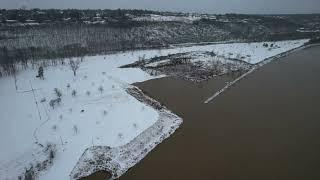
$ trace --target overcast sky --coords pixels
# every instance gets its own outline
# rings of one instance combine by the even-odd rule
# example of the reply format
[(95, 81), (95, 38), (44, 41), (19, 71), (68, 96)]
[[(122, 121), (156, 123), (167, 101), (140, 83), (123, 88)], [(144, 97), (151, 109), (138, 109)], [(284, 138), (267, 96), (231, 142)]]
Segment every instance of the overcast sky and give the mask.
[(28, 8), (70, 8), (93, 9), (115, 9), (119, 8), (134, 9), (148, 9), (159, 10), (176, 11), (191, 12), (214, 13), (252, 13), (256, 14), (258, 13), (262, 14), (279, 13), (320, 13), (320, 0), (0, 0), (0, 8), (5, 8), (9, 9), (16, 8), (20, 8), (25, 5)]

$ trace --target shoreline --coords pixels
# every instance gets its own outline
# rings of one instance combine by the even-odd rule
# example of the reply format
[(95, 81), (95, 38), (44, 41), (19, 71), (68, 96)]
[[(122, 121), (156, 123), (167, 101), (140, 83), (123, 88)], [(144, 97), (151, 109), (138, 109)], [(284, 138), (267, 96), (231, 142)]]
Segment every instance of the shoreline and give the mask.
[(87, 148), (80, 158), (79, 160), (70, 174), (70, 178), (75, 180), (86, 177), (100, 171), (106, 171), (112, 175), (111, 179), (117, 179), (132, 167), (138, 163), (159, 144), (175, 132), (183, 122), (183, 119), (173, 113), (157, 101), (148, 96), (141, 90), (137, 87), (131, 85), (127, 90), (127, 92), (139, 101), (155, 109), (159, 114), (158, 120), (156, 122), (127, 144), (123, 146), (112, 148), (105, 146), (95, 146)]
[[(58, 154), (65, 157), (58, 160), (60, 161), (54, 162), (54, 170), (49, 169), (48, 172), (40, 171), (35, 174), (45, 178), (51, 177), (55, 169), (59, 169), (63, 174), (64, 178), (70, 179), (70, 176), (75, 177), (84, 177), (87, 175), (92, 175), (92, 173), (101, 170), (105, 170), (109, 171), (113, 174), (113, 178), (119, 177), (140, 161), (152, 150), (165, 139), (169, 137), (174, 131), (178, 129), (182, 122), (181, 118), (174, 114), (168, 109), (161, 105), (161, 103), (151, 98), (140, 89), (132, 85), (128, 85), (127, 83), (145, 81), (145, 79), (153, 79), (157, 77), (146, 77), (137, 73), (137, 76), (135, 80), (127, 79), (126, 75), (123, 77), (118, 74), (123, 74), (122, 69), (118, 69), (120, 63), (116, 60), (120, 59), (126, 61), (131, 62), (132, 58), (139, 57), (139, 52), (125, 58), (126, 54), (119, 56), (116, 55), (106, 58), (114, 60), (105, 64), (109, 63), (112, 65), (110, 70), (115, 70), (115, 78), (111, 74), (107, 76), (107, 79), (103, 78), (103, 74), (110, 65), (98, 70), (102, 72), (102, 80), (98, 82), (104, 84), (106, 80), (115, 85), (124, 91), (126, 91), (124, 98), (128, 97), (125, 95), (133, 96), (135, 100), (142, 102), (141, 103), (150, 107), (146, 109), (155, 109), (154, 117), (150, 122), (150, 118), (146, 118), (146, 124), (149, 121), (148, 127), (146, 127), (141, 131), (124, 143), (117, 146), (114, 146), (104, 143), (94, 145), (93, 140), (88, 140), (86, 147), (76, 146), (74, 144), (76, 137), (66, 136), (66, 138), (62, 139), (60, 133), (60, 139), (54, 139), (53, 141), (58, 147)], [(99, 59), (104, 57), (97, 57), (85, 59), (84, 67), (92, 67), (96, 68), (101, 65)], [(67, 146), (68, 150), (72, 148), (78, 149), (80, 147), (82, 148), (77, 155), (69, 156), (71, 155), (65, 156), (65, 146)], [(43, 134), (46, 129), (50, 128), (48, 132), (57, 133), (53, 128), (57, 122), (49, 121), (53, 123), (48, 124), (41, 130)], [(62, 163), (62, 159), (64, 161), (72, 159), (72, 164), (68, 165), (68, 170), (64, 169), (61, 169), (61, 165), (56, 165), (56, 163)], [(7, 169), (14, 170), (7, 175), (16, 175), (15, 171), (19, 171), (24, 172), (23, 165), (19, 165), (20, 170), (12, 167), (0, 169), (4, 171)], [(89, 73), (90, 77), (94, 77), (95, 73), (90, 72), (84, 68), (82, 72), (84, 77), (77, 80), (81, 82), (87, 78), (87, 73)], [(101, 130), (101, 137), (107, 137), (108, 133), (108, 126), (106, 126), (102, 132)], [(28, 75), (26, 79), (34, 79), (32, 71), (25, 73)], [(68, 104), (71, 108), (74, 104), (78, 104), (82, 106), (86, 106), (86, 104), (77, 102), (77, 103), (65, 104), (67, 108)], [(25, 159), (31, 159), (38, 163), (38, 158), (32, 158), (30, 152), (30, 157), (26, 155)], [(166, 54), (171, 52), (176, 53), (180, 51), (180, 49), (163, 52)], [(86, 87), (92, 91), (95, 90), (89, 82)], [(73, 127), (62, 129), (62, 135)], [(182, 49), (184, 51), (192, 51), (195, 47)], [(159, 52), (151, 52), (147, 55), (151, 57), (155, 54)], [(48, 71), (48, 76), (48, 78), (56, 77), (49, 74), (49, 73), (54, 71)], [(21, 83), (21, 87), (29, 87), (27, 83), (25, 84)], [(84, 133), (88, 127), (87, 125), (82, 127)], [(46, 96), (51, 97), (49, 90), (48, 93), (41, 96)], [(63, 114), (66, 112), (59, 109), (58, 113)], [(55, 117), (61, 123), (62, 117)], [(68, 87), (60, 85), (60, 88), (65, 89)], [(101, 76), (100, 72), (97, 72), (97, 78)], [(86, 99), (96, 101), (95, 99), (89, 98), (88, 99), (86, 94)], [(204, 47), (208, 49), (213, 48), (210, 46)], [(53, 66), (52, 70), (56, 70), (57, 68)], [(112, 118), (116, 121), (120, 120), (117, 118)], [(82, 126), (81, 122), (76, 125)], [(112, 90), (115, 87), (108, 87)], [(94, 60), (93, 64), (91, 64), (91, 60)], [(96, 116), (92, 119), (97, 120)], [(93, 130), (89, 133), (95, 133)], [(65, 145), (70, 142), (71, 145)], [(44, 108), (43, 114), (46, 113)], [(63, 65), (60, 66), (67, 69)], [(57, 87), (58, 86), (53, 86), (50, 88)], [(79, 157), (82, 162), (80, 164)], [(227, 48), (223, 46), (222, 49)], [(128, 119), (133, 118), (129, 116)], [(83, 143), (82, 140), (78, 142)], [(70, 82), (66, 81), (65, 84)], [(51, 89), (46, 87), (45, 89)], [(80, 135), (82, 136), (82, 130)], [(113, 147), (111, 148), (105, 145)], [(52, 117), (47, 115), (45, 116)]]
[(217, 92), (214, 93), (211, 97), (207, 98), (208, 99), (204, 101), (204, 104), (207, 104), (212, 101), (221, 94), (244, 78), (248, 75), (252, 73), (265, 65), (273, 61), (279, 60), (279, 59), (287, 56), (293, 53), (310, 47), (319, 46), (320, 44), (306, 44), (308, 45), (303, 45), (301, 46), (290, 50), (279, 54), (271, 57), (267, 58), (259, 63), (253, 64), (253, 68), (250, 69), (250, 70), (226, 85), (226, 86)]
[[(141, 90), (133, 85), (127, 89), (127, 93), (134, 97), (138, 100), (148, 105), (157, 110), (160, 115), (156, 123), (147, 129), (127, 144), (123, 146), (112, 148), (105, 146), (96, 146), (87, 148), (70, 174), (71, 179), (78, 179), (89, 176), (100, 171), (105, 171), (111, 174), (113, 179), (119, 178), (128, 170), (140, 161), (153, 149), (177, 130), (182, 123), (182, 118), (171, 121), (172, 125), (171, 127), (172, 131), (166, 131), (161, 135), (157, 133), (162, 132), (156, 127), (165, 127), (166, 120), (164, 117), (172, 115), (178, 117), (165, 107), (161, 105), (161, 103), (149, 97)], [(239, 81), (259, 68), (272, 61), (279, 59), (299, 50), (300, 50), (317, 45), (304, 45), (265, 59), (259, 63), (253, 64), (253, 68), (233, 81), (217, 92), (211, 97), (207, 99), (204, 103), (207, 104)], [(147, 146), (146, 145), (142, 146), (141, 144), (150, 143), (148, 148), (142, 148)], [(140, 149), (135, 149), (137, 144), (140, 144)], [(100, 163), (94, 164), (101, 161), (106, 164)], [(167, 119), (168, 123), (171, 120)]]

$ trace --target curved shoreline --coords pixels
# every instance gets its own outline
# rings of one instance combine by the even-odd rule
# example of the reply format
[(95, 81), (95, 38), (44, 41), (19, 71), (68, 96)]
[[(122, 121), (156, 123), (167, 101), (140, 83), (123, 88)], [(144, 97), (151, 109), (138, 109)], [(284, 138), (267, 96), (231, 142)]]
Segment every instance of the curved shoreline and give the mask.
[(157, 101), (149, 97), (145, 94), (139, 88), (132, 86), (127, 89), (127, 92), (138, 100), (144, 103), (153, 108), (159, 113), (159, 117), (155, 124), (154, 124), (139, 135), (127, 144), (123, 146), (112, 148), (105, 146), (94, 146), (86, 149), (70, 174), (70, 179), (74, 179), (74, 180), (86, 177), (98, 171), (106, 171), (112, 174), (112, 179), (118, 178), (122, 175), (141, 160), (160, 143), (167, 138), (177, 130), (182, 123), (182, 119), (163, 106)]
[[(182, 123), (182, 119), (163, 106), (157, 101), (149, 97), (145, 94), (137, 87), (131, 86), (127, 89), (127, 93), (158, 111), (159, 115), (158, 121), (127, 144), (119, 147), (111, 148), (107, 146), (95, 146), (87, 148), (70, 174), (70, 179), (79, 179), (90, 175), (99, 171), (106, 171), (112, 174), (112, 179), (118, 178), (140, 161), (159, 144), (177, 130)], [(233, 81), (205, 101), (204, 103), (207, 104), (239, 81), (259, 68), (272, 61), (279, 59), (297, 51), (310, 47), (320, 45), (318, 44), (313, 44), (309, 45), (304, 45), (265, 59), (261, 62), (254, 65), (249, 71)]]

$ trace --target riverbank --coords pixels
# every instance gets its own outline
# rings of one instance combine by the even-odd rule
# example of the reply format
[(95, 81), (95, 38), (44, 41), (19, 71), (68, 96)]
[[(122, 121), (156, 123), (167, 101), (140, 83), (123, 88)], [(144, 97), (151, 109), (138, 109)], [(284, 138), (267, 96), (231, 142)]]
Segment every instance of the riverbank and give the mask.
[(312, 47), (319, 46), (320, 44), (307, 44), (300, 47), (298, 47), (283, 53), (277, 55), (266, 59), (265, 60), (255, 64), (249, 71), (243, 74), (242, 75), (231, 82), (227, 82), (229, 83), (223, 88), (217, 92), (216, 92), (210, 97), (206, 100), (203, 102), (206, 104), (210, 102), (215, 98), (221, 94), (225, 91), (233, 86), (244, 78), (248, 75), (252, 73), (268, 63), (269, 63), (275, 60), (278, 60), (290, 54), (303, 49)]
[(111, 174), (111, 179), (116, 179), (123, 175), (128, 169), (132, 167), (140, 161), (152, 150), (159, 144), (164, 140), (174, 133), (177, 129), (182, 123), (182, 119), (170, 111), (165, 107), (155, 100), (145, 95), (139, 88), (133, 86), (129, 88), (128, 87), (127, 92), (141, 102), (148, 105), (154, 109), (158, 112), (159, 116), (156, 122), (151, 127), (147, 129), (126, 145), (118, 147), (112, 148), (104, 146), (97, 146), (86, 149), (84, 153), (72, 171), (70, 177), (75, 180), (83, 178), (88, 176), (96, 172), (105, 171)]
[[(320, 124), (317, 120), (319, 116), (318, 110), (320, 99), (319, 93), (320, 87), (316, 82), (320, 81), (320, 65), (318, 60), (319, 54), (319, 47), (311, 47), (290, 54), (275, 61), (270, 62), (247, 76), (237, 85), (215, 98), (214, 103), (203, 104), (203, 102), (214, 90), (218, 90), (229, 79), (220, 79), (223, 81), (218, 83), (215, 79), (197, 85), (178, 79), (166, 78), (148, 81), (136, 85), (184, 119), (184, 123), (176, 134), (163, 143), (138, 164), (126, 173), (122, 178), (132, 180), (139, 179), (221, 179), (232, 180), (242, 176), (250, 180), (263, 179), (318, 179), (320, 175), (317, 170), (319, 163), (318, 153), (320, 149), (318, 144)], [(158, 173), (159, 169), (167, 173)]]
[[(116, 177), (123, 173), (132, 166), (137, 163), (152, 149), (163, 140), (174, 132), (181, 122), (177, 117), (169, 113), (163, 113), (139, 100), (127, 91), (131, 84), (161, 77), (164, 76), (153, 76), (137, 68), (130, 68), (124, 69), (118, 67), (133, 63), (143, 57), (147, 59), (156, 56), (167, 56), (171, 54), (188, 52), (196, 50), (205, 51), (214, 51), (221, 54), (227, 54), (231, 51), (239, 52), (241, 47), (245, 49), (240, 55), (252, 54), (251, 58), (256, 62), (303, 44), (306, 40), (297, 41), (283, 41), (275, 43), (278, 47), (270, 50), (261, 43), (218, 44), (161, 50), (145, 50), (113, 54), (105, 56), (88, 56), (81, 59), (79, 68), (75, 74), (69, 65), (70, 61), (79, 61), (77, 58), (63, 60), (54, 66), (44, 66), (44, 78), (37, 78), (38, 68), (42, 63), (36, 64), (20, 71), (14, 77), (10, 76), (0, 78), (1, 114), (1, 129), (0, 143), (5, 145), (1, 147), (0, 161), (0, 173), (4, 179), (16, 179), (30, 173), (41, 179), (70, 179), (70, 173), (77, 174), (73, 169), (85, 151), (91, 149), (107, 148), (116, 149), (114, 157), (122, 157), (115, 160), (120, 166), (112, 176)], [(126, 148), (128, 153), (135, 148), (135, 143), (130, 144), (135, 138), (139, 138), (145, 137), (144, 141), (148, 146), (147, 150), (133, 155), (134, 159), (123, 158), (121, 147)], [(149, 133), (148, 129), (156, 128), (160, 120), (163, 132), (155, 131), (156, 135), (142, 136), (143, 133)], [(165, 121), (161, 121), (161, 116), (172, 117)], [(88, 172), (93, 172), (97, 166), (92, 166)], [(109, 166), (107, 162), (103, 167)]]

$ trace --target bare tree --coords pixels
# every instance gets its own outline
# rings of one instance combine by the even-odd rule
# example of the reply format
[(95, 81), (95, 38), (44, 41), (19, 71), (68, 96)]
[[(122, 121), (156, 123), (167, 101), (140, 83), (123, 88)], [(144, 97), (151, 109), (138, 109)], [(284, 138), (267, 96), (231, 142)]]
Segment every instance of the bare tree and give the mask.
[(76, 90), (72, 90), (72, 95), (74, 98), (77, 94), (77, 91)]
[(75, 124), (73, 127), (74, 134), (78, 134), (78, 130), (79, 131), (77, 126)]
[(101, 94), (102, 94), (104, 90), (103, 86), (99, 86), (98, 90), (99, 90)]
[(44, 70), (42, 66), (40, 66), (38, 70), (38, 75), (35, 77), (42, 79), (44, 79)]
[(61, 90), (57, 89), (59, 88), (54, 88), (54, 92), (58, 98), (61, 98), (62, 97), (62, 93)]
[(75, 77), (76, 75), (76, 73), (80, 66), (80, 61), (78, 60), (74, 60), (70, 59), (69, 63), (70, 67), (74, 74)]
[(35, 174), (33, 166), (31, 166), (30, 169), (26, 169), (24, 175), (24, 179), (27, 180), (34, 180), (35, 178)]
[(58, 99), (54, 99), (50, 100), (49, 105), (54, 109), (56, 105), (60, 105), (61, 101), (61, 98), (56, 98)]

